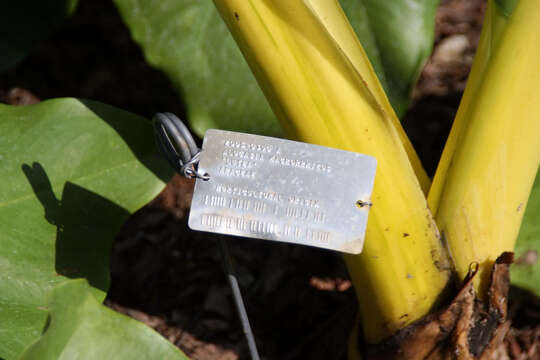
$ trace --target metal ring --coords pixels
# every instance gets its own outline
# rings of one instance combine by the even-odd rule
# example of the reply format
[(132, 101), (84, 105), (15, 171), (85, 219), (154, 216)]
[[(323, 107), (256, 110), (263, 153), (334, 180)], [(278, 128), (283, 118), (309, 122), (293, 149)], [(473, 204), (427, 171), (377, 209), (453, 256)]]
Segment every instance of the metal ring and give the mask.
[(204, 180), (209, 180), (210, 176), (206, 173), (201, 173), (196, 169), (199, 159), (201, 150), (197, 146), (187, 126), (175, 115), (171, 113), (156, 113), (153, 118), (153, 122), (155, 131), (156, 141), (161, 152), (175, 170), (182, 175), (188, 178), (198, 178)]
[(201, 151), (196, 144), (193, 138), (191, 133), (185, 124), (175, 115), (171, 113), (167, 112), (163, 114), (168, 117), (174, 124), (181, 135), (181, 138), (186, 142), (190, 152), (192, 158), (193, 157)]

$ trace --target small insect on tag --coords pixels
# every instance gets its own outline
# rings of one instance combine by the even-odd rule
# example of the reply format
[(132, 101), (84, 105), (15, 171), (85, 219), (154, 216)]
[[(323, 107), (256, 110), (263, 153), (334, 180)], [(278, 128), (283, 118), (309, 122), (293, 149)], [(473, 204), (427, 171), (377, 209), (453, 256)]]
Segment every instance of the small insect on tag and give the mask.
[(362, 251), (377, 160), (370, 156), (315, 145), (268, 137), (218, 130), (208, 130), (205, 135), (197, 172), (209, 175), (207, 180), (197, 178), (189, 218), (190, 229), (307, 245), (355, 254)]

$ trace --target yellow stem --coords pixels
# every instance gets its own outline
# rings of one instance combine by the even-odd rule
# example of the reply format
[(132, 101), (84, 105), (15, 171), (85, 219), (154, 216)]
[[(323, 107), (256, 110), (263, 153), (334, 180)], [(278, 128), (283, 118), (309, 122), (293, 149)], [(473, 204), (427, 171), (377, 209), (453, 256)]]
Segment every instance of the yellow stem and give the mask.
[(213, 0), (236, 40), (277, 116), (290, 136), (301, 141), (368, 154), (376, 157), (378, 164), (364, 250), (360, 256), (347, 256), (346, 261), (358, 295), (365, 337), (370, 343), (378, 341), (429, 312), (447, 282), (449, 275), (447, 257), (418, 179), (411, 163), (417, 168), (420, 164), (383, 92), (369, 61), (336, 0)]
[(526, 204), (540, 161), (540, 23), (538, 19), (540, 4), (537, 0), (520, 0), (510, 19), (503, 18), (494, 3), (490, 1), (480, 45), (464, 96), (430, 191), (429, 203), (435, 214), (438, 226), (447, 242), (459, 275), (464, 278), (472, 262), (480, 263), (480, 275), (475, 283), (481, 294), (485, 294), (488, 285), (490, 269), (495, 259), (504, 251), (512, 251)]

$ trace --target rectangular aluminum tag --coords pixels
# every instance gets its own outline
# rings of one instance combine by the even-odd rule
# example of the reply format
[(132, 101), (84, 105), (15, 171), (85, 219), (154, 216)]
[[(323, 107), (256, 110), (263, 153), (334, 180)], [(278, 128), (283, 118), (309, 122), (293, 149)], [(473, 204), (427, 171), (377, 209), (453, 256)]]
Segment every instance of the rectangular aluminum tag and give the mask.
[(198, 167), (200, 173), (208, 173), (210, 178), (206, 181), (197, 178), (190, 212), (189, 225), (190, 229), (307, 245), (356, 254), (362, 251), (376, 166), (376, 159), (366, 155), (298, 142), (268, 137), (218, 130), (208, 130), (205, 136)]

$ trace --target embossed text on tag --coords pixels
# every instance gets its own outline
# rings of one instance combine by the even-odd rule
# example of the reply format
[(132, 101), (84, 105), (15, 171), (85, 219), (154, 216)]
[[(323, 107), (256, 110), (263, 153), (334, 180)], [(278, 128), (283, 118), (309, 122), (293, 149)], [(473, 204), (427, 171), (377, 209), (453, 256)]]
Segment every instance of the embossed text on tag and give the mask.
[(190, 229), (308, 245), (356, 254), (361, 252), (368, 215), (371, 193), (375, 176), (376, 160), (370, 156), (314, 145), (275, 138), (217, 130), (208, 130), (204, 139), (199, 165), (199, 171), (210, 175), (208, 182), (197, 178), (189, 219)]

